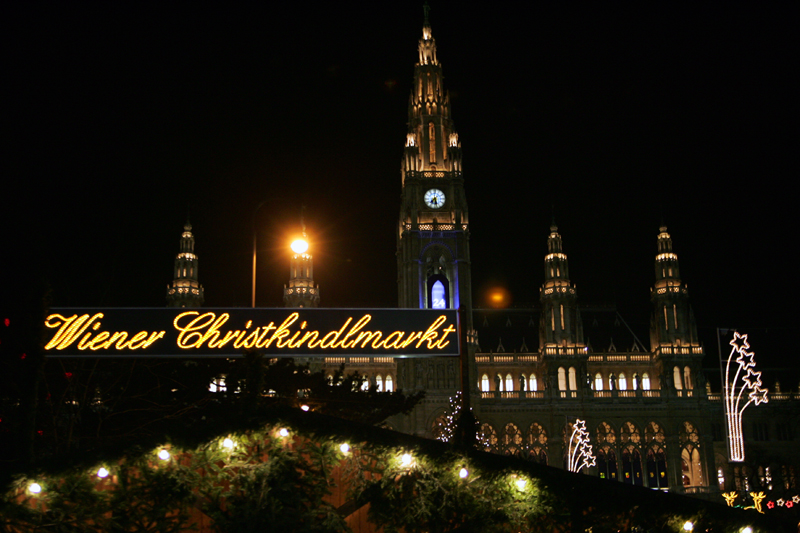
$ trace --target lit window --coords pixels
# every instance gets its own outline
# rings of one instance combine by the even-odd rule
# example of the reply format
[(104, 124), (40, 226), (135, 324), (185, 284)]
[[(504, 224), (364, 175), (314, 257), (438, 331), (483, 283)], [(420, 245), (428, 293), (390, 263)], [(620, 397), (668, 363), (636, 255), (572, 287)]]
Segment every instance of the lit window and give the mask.
[(533, 373), (531, 373), (529, 379), (529, 387), (531, 391), (534, 391), (538, 390), (538, 386), (537, 379), (536, 375)]
[(577, 384), (576, 371), (574, 367), (570, 367), (568, 375), (569, 379), (569, 389), (572, 390), (577, 390)]
[(483, 373), (481, 380), (481, 388), (482, 392), (489, 392), (490, 390), (490, 383), (488, 375), (484, 374)]
[(511, 374), (507, 374), (505, 382), (505, 390), (508, 391), (513, 391), (514, 389), (513, 378)]
[(378, 392), (382, 392), (383, 390), (383, 379), (382, 377), (379, 373), (375, 378), (377, 390)]
[(392, 377), (391, 375), (387, 375), (385, 379), (385, 388), (386, 392), (392, 392), (393, 390), (393, 382)]
[(690, 367), (686, 366), (684, 369), (683, 374), (684, 381), (683, 382), (685, 388), (687, 389), (691, 389), (693, 388), (691, 378), (691, 372)]
[(367, 375), (364, 375), (362, 379), (363, 379), (360, 389), (363, 391), (365, 391), (369, 390), (370, 384), (369, 380)]
[(445, 295), (445, 289), (443, 283), (438, 279), (433, 285), (431, 289), (431, 294), (432, 302), (431, 307), (435, 309), (442, 309), (446, 308)]
[(626, 377), (624, 373), (620, 373), (618, 380), (619, 382), (619, 389), (622, 390), (627, 390), (627, 381)]
[(558, 370), (558, 378), (559, 390), (563, 391), (567, 390), (566, 372), (564, 368), (560, 367)]
[(603, 388), (603, 379), (601, 374), (597, 373), (595, 377), (595, 390), (599, 391), (604, 389)]
[(677, 390), (682, 390), (683, 388), (682, 384), (681, 371), (679, 367), (675, 366), (674, 368), (673, 375), (674, 385)]
[(641, 381), (642, 386), (641, 384), (643, 390), (650, 390), (651, 386), (650, 379), (648, 373), (644, 372), (642, 376)]

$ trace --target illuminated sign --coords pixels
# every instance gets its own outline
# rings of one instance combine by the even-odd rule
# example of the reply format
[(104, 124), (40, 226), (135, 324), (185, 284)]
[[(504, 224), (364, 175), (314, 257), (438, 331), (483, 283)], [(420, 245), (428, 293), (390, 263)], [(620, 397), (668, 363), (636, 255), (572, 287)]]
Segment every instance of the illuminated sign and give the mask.
[(453, 310), (401, 309), (348, 309), (146, 308), (68, 309), (52, 309), (45, 321), (45, 350), (48, 357), (154, 357), (236, 357), (248, 350), (257, 350), (265, 355), (292, 356), (360, 355), (406, 357), (459, 354), (459, 337), (457, 333), (457, 312)]

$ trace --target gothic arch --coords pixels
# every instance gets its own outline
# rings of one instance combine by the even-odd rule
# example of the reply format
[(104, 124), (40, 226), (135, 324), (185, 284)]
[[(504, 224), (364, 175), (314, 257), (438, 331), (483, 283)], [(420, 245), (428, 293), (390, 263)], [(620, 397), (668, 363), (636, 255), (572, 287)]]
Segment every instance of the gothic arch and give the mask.
[(678, 432), (681, 449), (681, 458), (682, 482), (684, 486), (705, 486), (706, 484), (702, 470), (701, 456), (699, 450), (700, 439), (696, 427), (690, 421), (684, 421), (681, 425)]
[(435, 248), (442, 251), (443, 253), (437, 255), (446, 255), (445, 260), (450, 263), (456, 255), (449, 245), (442, 241), (432, 241), (426, 244), (420, 251), (419, 259), (424, 262), (427, 257), (429, 256), (433, 257), (433, 254), (428, 250)]
[(497, 451), (498, 445), (498, 439), (497, 434), (494, 428), (490, 423), (485, 422), (481, 424), (478, 436), (479, 445), (485, 452), (493, 452)]
[(518, 456), (521, 452), (523, 444), (523, 438), (522, 433), (517, 425), (512, 422), (510, 422), (505, 425), (503, 432), (501, 443), (502, 443), (502, 450), (504, 454)]
[(525, 443), (528, 448), (528, 454), (530, 459), (538, 463), (546, 465), (547, 461), (548, 435), (545, 427), (537, 422), (533, 422), (529, 427), (526, 436)]

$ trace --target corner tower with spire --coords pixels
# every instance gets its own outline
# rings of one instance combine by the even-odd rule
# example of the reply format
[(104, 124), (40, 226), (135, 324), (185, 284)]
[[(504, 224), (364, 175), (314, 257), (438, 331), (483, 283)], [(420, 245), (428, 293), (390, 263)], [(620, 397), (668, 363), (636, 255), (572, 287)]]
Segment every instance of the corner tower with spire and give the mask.
[[(425, 4), (422, 34), (418, 44), (418, 55), (408, 107), (408, 125), (401, 168), (402, 196), (397, 235), (398, 285), (398, 303), (401, 308), (461, 309), (461, 327), (472, 332), (472, 303), (469, 240), (469, 220), (462, 170), (461, 143), (452, 121), (449, 95), (444, 87), (442, 71), (430, 23), (429, 7)], [(459, 366), (456, 360), (405, 359), (398, 361), (398, 382), (401, 389), (426, 391), (426, 400), (398, 424), (405, 431), (430, 437), (434, 418), (448, 407), (448, 400), (461, 386)], [(470, 344), (469, 383), (475, 383), (474, 358), (475, 345)]]
[(198, 279), (198, 257), (194, 252), (195, 240), (192, 231), (192, 227), (187, 219), (180, 241), (180, 250), (176, 257), (174, 265), (174, 279), (171, 285), (167, 285), (167, 307), (200, 307), (204, 301), (204, 290)]
[(674, 253), (672, 239), (666, 227), (662, 225), (659, 230), (657, 255), (655, 261), (656, 280), (651, 292), (651, 300), (653, 307), (651, 322), (651, 348), (660, 367), (661, 375), (665, 377), (667, 383), (661, 383), (662, 389), (666, 386), (670, 391), (675, 391), (679, 395), (691, 395), (693, 389), (698, 389), (701, 394), (705, 391), (698, 384), (703, 356), (703, 348), (699, 342), (695, 318), (690, 304), (687, 286), (681, 279), (678, 260), (678, 256)]
[(567, 256), (563, 251), (562, 239), (554, 222), (552, 223), (547, 243), (549, 251), (545, 257), (545, 281), (540, 290), (540, 299), (542, 306), (542, 312), (540, 322), (540, 349), (557, 346), (564, 347), (570, 347), (583, 346), (583, 334), (581, 321), (577, 306), (577, 297), (575, 288), (570, 281)]

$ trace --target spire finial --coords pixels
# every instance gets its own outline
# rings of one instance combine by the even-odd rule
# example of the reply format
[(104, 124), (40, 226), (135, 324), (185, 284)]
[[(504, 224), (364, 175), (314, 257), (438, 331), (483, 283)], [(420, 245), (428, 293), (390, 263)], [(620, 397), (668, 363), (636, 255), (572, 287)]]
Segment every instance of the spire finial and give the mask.
[(190, 211), (189, 204), (187, 204), (187, 217), (186, 222), (183, 228), (187, 231), (191, 231), (192, 228), (190, 220)]
[(423, 6), (424, 16), (424, 26), (428, 26), (430, 25), (429, 20), (429, 15), (430, 7), (427, 1), (427, 0), (426, 1)]

